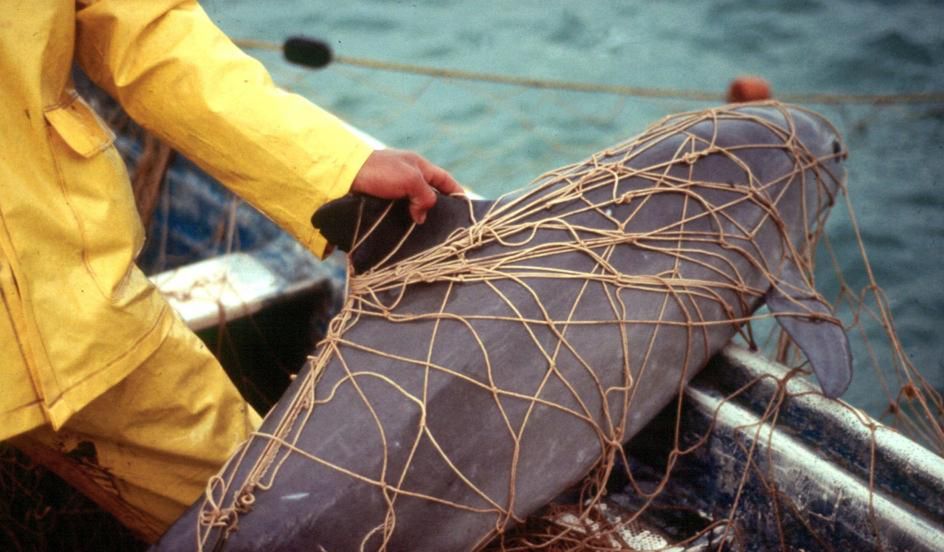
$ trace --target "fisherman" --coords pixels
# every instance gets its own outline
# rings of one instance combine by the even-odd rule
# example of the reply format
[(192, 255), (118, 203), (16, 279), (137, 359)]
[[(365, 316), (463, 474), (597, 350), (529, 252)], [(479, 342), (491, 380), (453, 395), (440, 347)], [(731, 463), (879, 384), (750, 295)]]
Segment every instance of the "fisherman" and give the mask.
[(276, 88), (260, 63), (242, 53), (211, 21), (195, 0), (10, 0), (0, 18), (0, 250), (0, 439), (8, 440), (67, 479), (147, 540), (155, 540), (201, 493), (234, 448), (260, 424), (260, 418), (239, 394), (215, 358), (172, 310), (134, 262), (144, 240), (125, 165), (113, 145), (114, 136), (76, 92), (69, 78), (73, 61), (124, 107), (131, 117), (273, 219), (317, 255), (323, 256), (328, 243), (310, 226), (310, 217), (319, 206), (352, 190), (388, 199), (409, 197), (413, 219), (420, 224), (439, 193), (462, 191), (449, 173), (411, 152), (373, 150), (338, 120), (302, 98)]

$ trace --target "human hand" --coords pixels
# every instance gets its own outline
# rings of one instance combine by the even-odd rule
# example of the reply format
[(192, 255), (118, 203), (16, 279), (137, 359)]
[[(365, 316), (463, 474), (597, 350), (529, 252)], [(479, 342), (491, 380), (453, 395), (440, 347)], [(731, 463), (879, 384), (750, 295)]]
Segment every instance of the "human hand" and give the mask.
[(410, 198), (409, 210), (414, 223), (421, 224), (425, 221), (427, 212), (436, 202), (436, 190), (444, 194), (465, 193), (462, 188), (447, 171), (435, 165), (416, 153), (393, 149), (375, 150), (368, 158), (356, 176), (352, 184), (351, 191), (385, 199)]

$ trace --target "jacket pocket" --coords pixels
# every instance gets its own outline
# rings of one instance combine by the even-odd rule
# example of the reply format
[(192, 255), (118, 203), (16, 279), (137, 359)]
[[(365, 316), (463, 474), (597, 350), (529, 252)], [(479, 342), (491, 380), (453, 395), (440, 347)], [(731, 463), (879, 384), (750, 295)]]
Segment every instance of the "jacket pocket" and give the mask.
[(108, 148), (115, 141), (115, 135), (105, 124), (83, 99), (73, 92), (66, 103), (45, 111), (45, 117), (48, 123), (52, 126), (63, 141), (76, 153), (85, 158), (90, 158)]
[(137, 284), (129, 286), (134, 260), (144, 243), (144, 235), (125, 164), (114, 145), (115, 135), (81, 97), (71, 91), (63, 102), (45, 111), (45, 117), (49, 126), (50, 143), (65, 197), (75, 218), (75, 237), (81, 240), (82, 258), (87, 270), (101, 292), (114, 303), (126, 302), (142, 292), (142, 286)]

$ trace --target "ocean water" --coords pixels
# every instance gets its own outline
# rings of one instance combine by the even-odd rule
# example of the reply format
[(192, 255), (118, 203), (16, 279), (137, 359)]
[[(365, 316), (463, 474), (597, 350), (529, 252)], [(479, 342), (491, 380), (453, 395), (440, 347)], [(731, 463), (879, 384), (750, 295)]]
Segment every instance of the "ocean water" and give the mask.
[[(327, 41), (337, 54), (437, 67), (550, 79), (715, 92), (722, 95), (733, 76), (757, 73), (770, 81), (776, 93), (890, 94), (944, 90), (944, 1), (802, 0), (702, 0), (628, 1), (442, 0), (436, 1), (204, 0), (205, 11), (232, 37), (279, 41), (300, 33)], [(490, 197), (523, 186), (543, 172), (579, 159), (640, 132), (648, 124), (669, 113), (707, 107), (710, 103), (668, 98), (653, 99), (526, 88), (398, 74), (338, 64), (316, 71), (291, 66), (276, 53), (254, 50), (280, 84), (303, 95), (392, 146), (416, 150), (454, 173), (465, 186)], [(831, 119), (844, 133), (849, 151), (849, 192), (876, 279), (886, 294), (898, 334), (910, 359), (939, 390), (944, 388), (944, 339), (940, 328), (944, 313), (944, 104), (807, 105)], [(857, 291), (867, 283), (847, 212), (835, 208), (826, 229), (848, 284)], [(857, 374), (845, 399), (879, 416), (888, 403), (864, 352), (857, 349)], [(833, 298), (839, 287), (824, 257), (819, 262), (818, 289)], [(873, 338), (880, 335), (880, 325), (868, 324), (865, 329)], [(879, 362), (887, 362), (887, 353), (879, 349)]]

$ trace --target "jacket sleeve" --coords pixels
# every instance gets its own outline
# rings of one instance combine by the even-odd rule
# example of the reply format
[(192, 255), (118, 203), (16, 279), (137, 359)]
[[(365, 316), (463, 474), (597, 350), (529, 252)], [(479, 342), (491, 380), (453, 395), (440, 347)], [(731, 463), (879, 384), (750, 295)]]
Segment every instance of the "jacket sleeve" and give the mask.
[(371, 148), (347, 129), (338, 119), (301, 97), (276, 88), (262, 64), (242, 52), (212, 22), (195, 0), (79, 0), (77, 7), (76, 57), (88, 76), (120, 102), (134, 120), (189, 157), (211, 175), (266, 214), (317, 254), (322, 256), (327, 242), (311, 226), (310, 217), (320, 205), (347, 193), (356, 174), (371, 152)]

